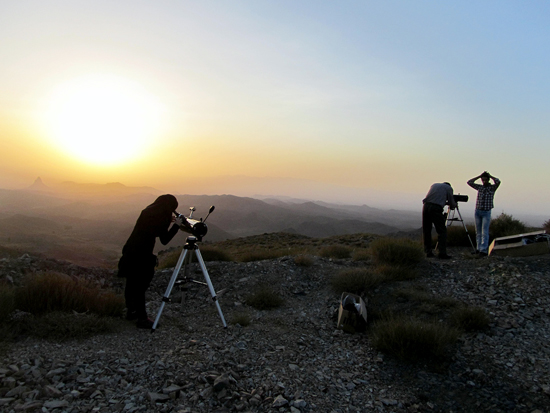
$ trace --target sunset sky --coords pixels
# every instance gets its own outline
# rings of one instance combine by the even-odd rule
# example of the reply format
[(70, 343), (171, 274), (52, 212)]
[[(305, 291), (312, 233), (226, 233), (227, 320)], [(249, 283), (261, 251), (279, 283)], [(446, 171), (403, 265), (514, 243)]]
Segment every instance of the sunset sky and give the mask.
[(547, 214), (550, 203), (550, 3), (546, 1), (257, 1), (20, 1), (0, 2), (0, 188), (14, 189), (29, 186), (39, 175), (47, 185), (67, 181), (103, 183), (120, 182), (130, 186), (151, 186), (177, 194), (219, 193), (303, 196), (315, 199), (407, 208), (418, 206), (432, 182), (450, 181), (456, 191), (476, 197), (465, 181), (487, 170), (503, 181), (495, 199), (497, 212)]

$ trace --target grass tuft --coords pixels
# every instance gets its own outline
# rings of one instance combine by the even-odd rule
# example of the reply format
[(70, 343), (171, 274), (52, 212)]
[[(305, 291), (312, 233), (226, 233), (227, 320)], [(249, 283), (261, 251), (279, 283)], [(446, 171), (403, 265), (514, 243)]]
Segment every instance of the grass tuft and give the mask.
[(287, 255), (290, 253), (287, 251), (278, 249), (276, 250), (262, 250), (252, 251), (245, 253), (240, 256), (239, 261), (244, 262), (249, 262), (260, 261), (279, 258)]
[(389, 281), (402, 281), (413, 280), (419, 277), (420, 275), (417, 269), (413, 267), (409, 266), (402, 266), (385, 264), (381, 264), (376, 267), (376, 271), (383, 276), (383, 278)]
[(369, 261), (371, 258), (370, 250), (367, 248), (361, 248), (356, 250), (355, 250), (352, 255), (352, 259), (355, 261)]
[(8, 317), (15, 309), (15, 288), (5, 283), (0, 283), (0, 322)]
[(480, 331), (489, 328), (490, 318), (486, 311), (482, 308), (478, 307), (462, 307), (452, 312), (451, 319), (453, 325), (460, 329), (468, 332), (473, 331)]
[(349, 292), (355, 294), (360, 295), (377, 286), (386, 281), (386, 277), (378, 272), (374, 272), (366, 268), (355, 268), (340, 271), (330, 279), (330, 284), (334, 292), (340, 294), (344, 292)]
[(342, 245), (330, 245), (324, 247), (320, 249), (319, 254), (321, 257), (325, 258), (346, 259), (351, 257), (352, 252), (352, 248)]
[(424, 259), (424, 254), (420, 243), (414, 241), (406, 238), (380, 238), (371, 242), (370, 247), (371, 254), (376, 264), (387, 264), (399, 266), (409, 266), (416, 265)]
[(311, 267), (314, 263), (314, 259), (310, 256), (301, 254), (294, 257), (294, 263), (298, 266), (307, 267)]
[(275, 291), (271, 285), (267, 284), (261, 284), (249, 295), (245, 299), (246, 304), (258, 310), (269, 310), (280, 307), (284, 301), (280, 295)]
[(377, 350), (406, 361), (416, 361), (422, 359), (442, 359), (448, 346), (455, 343), (459, 335), (457, 330), (449, 327), (444, 324), (424, 321), (412, 318), (398, 317), (389, 317), (380, 321), (373, 326), (372, 331), (373, 345)]
[(244, 327), (249, 326), (251, 322), (250, 315), (246, 312), (242, 311), (234, 314), (233, 315), (230, 320), (231, 324), (235, 325), (237, 324)]

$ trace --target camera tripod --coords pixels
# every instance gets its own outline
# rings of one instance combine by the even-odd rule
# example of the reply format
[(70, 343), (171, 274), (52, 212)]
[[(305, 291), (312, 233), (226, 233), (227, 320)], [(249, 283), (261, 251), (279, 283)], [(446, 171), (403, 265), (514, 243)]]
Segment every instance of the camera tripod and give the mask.
[[(458, 202), (456, 204), (456, 208), (453, 210), (449, 208), (447, 213), (446, 224), (447, 229), (451, 226), (453, 222), (461, 222), (465, 231), (469, 241), (474, 253), (476, 252), (476, 249), (472, 241), (467, 228), (460, 212)], [(454, 216), (458, 213), (458, 217)]]
[[(184, 267), (184, 275), (183, 282), (187, 281), (208, 286), (213, 300), (214, 301), (221, 319), (224, 328), (228, 328), (217, 298), (217, 296), (211, 281), (203, 259), (199, 249), (197, 237), (193, 236), (189, 236), (187, 239), (176, 265), (166, 291), (162, 299), (162, 302), (153, 325), (152, 328), (152, 332), (154, 332), (157, 326), (165, 304), (171, 300), (169, 298), (183, 264)], [(201, 282), (187, 277), (188, 266), (191, 262), (193, 253), (195, 254), (205, 279), (206, 283)]]

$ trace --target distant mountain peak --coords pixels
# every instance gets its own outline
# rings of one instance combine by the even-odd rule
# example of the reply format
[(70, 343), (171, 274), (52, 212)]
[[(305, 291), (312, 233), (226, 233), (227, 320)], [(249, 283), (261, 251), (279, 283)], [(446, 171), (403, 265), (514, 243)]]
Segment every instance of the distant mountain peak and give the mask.
[(37, 191), (50, 191), (50, 188), (44, 184), (40, 177), (37, 177), (33, 184), (27, 188), (28, 190)]

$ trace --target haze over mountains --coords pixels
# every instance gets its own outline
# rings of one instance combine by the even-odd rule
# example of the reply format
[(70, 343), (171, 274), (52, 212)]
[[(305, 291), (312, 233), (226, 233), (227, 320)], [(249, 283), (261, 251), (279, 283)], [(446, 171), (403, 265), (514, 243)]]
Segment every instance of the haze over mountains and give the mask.
[[(151, 187), (129, 187), (120, 183), (98, 184), (81, 184), (69, 181), (54, 187), (47, 186), (39, 177), (31, 186), (23, 190), (12, 190), (0, 189), (0, 246), (29, 250), (81, 264), (112, 266), (118, 258), (122, 247), (128, 237), (141, 210), (163, 192)], [(199, 195), (175, 194), (180, 204), (179, 212), (187, 216), (191, 206), (196, 207), (193, 218), (205, 217), (211, 204), (217, 207), (207, 221), (209, 231), (204, 241), (217, 241), (238, 237), (274, 232), (289, 232), (315, 237), (360, 233), (388, 234), (393, 232), (414, 230), (420, 228), (420, 217), (418, 212), (376, 209), (365, 205), (340, 205), (287, 198), (283, 199), (270, 198), (258, 199), (228, 195)], [(180, 233), (170, 245), (183, 245), (188, 234)], [(158, 243), (157, 249), (164, 248)]]

